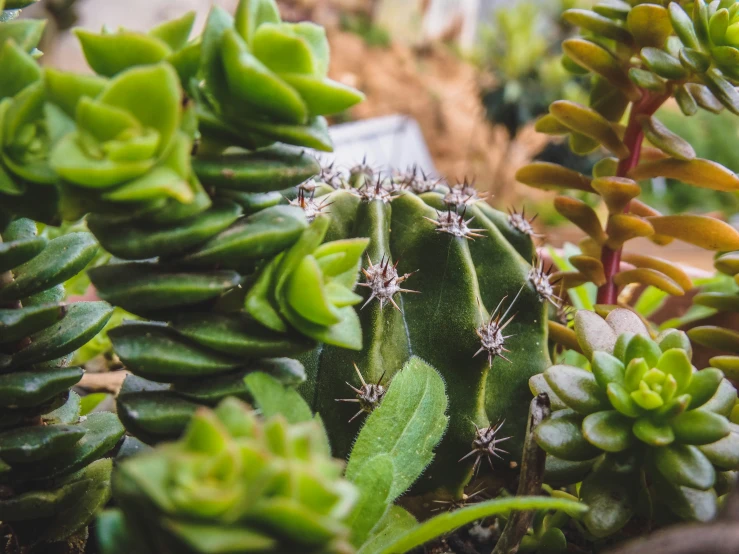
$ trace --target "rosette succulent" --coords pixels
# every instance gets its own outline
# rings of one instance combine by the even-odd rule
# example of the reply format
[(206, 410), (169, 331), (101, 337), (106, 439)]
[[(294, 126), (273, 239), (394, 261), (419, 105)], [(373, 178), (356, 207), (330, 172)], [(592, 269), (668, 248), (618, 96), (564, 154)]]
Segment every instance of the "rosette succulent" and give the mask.
[(550, 481), (560, 484), (582, 481), (579, 497), (591, 507), (584, 521), (592, 535), (604, 537), (620, 529), (635, 515), (657, 518), (664, 508), (679, 518), (705, 520), (715, 516), (719, 473), (739, 469), (739, 432), (727, 419), (736, 401), (737, 392), (719, 369), (709, 367), (698, 372), (691, 364), (690, 344), (684, 332), (669, 330), (653, 339), (637, 315), (627, 309), (613, 309), (605, 319), (591, 312), (579, 311), (575, 318), (575, 329), (582, 349), (590, 361), (591, 370), (557, 364), (531, 380), (533, 391), (549, 393), (555, 412), (534, 431), (537, 442), (549, 455), (547, 464)]
[(356, 498), (356, 489), (342, 478), (343, 463), (331, 458), (325, 434), (317, 420), (290, 424), (280, 415), (263, 420), (245, 404), (231, 397), (212, 410), (203, 407), (195, 413), (183, 438), (175, 443), (163, 444), (152, 451), (124, 461), (114, 470), (113, 493), (118, 509), (107, 512), (99, 520), (103, 554), (155, 554), (275, 553), (294, 552), (324, 554), (351, 551), (347, 541), (349, 532), (343, 521), (350, 513)]

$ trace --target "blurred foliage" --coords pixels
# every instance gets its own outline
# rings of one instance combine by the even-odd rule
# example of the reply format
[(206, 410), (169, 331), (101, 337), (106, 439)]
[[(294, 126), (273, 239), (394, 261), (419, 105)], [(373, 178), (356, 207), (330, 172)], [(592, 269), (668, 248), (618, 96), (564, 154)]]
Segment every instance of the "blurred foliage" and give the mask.
[[(739, 137), (739, 127), (735, 119), (727, 117), (724, 113), (716, 114), (703, 110), (690, 118), (686, 117), (676, 109), (668, 106), (658, 111), (658, 117), (671, 130), (692, 144), (698, 157), (714, 160), (735, 172), (739, 171), (739, 159), (736, 155), (736, 144)], [(667, 213), (722, 211), (727, 217), (739, 213), (739, 194), (705, 189), (699, 189), (672, 179), (668, 179), (665, 186), (659, 187), (659, 180), (644, 184), (642, 196), (647, 203), (662, 212)]]
[(365, 42), (369, 46), (374, 47), (387, 48), (391, 43), (391, 37), (388, 31), (374, 23), (368, 14), (360, 13), (341, 13), (340, 23), (342, 30), (359, 35)]

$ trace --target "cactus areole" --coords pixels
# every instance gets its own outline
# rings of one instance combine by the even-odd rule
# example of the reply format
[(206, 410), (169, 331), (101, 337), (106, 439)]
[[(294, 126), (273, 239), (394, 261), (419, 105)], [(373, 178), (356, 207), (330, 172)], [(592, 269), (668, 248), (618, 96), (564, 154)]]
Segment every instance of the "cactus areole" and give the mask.
[(444, 489), (457, 497), (472, 474), (476, 456), (465, 457), (474, 447), (477, 430), (504, 422), (502, 433), (513, 437), (505, 444), (511, 456), (502, 455), (504, 465), (520, 456), (529, 396), (527, 378), (548, 368), (546, 300), (531, 279), (534, 250), (531, 238), (511, 224), (508, 216), (489, 207), (470, 186), (425, 185), (428, 180), (414, 175), (384, 180), (356, 170), (348, 180), (315, 186), (314, 200), (326, 202), (332, 221), (325, 240), (370, 237), (357, 290), (365, 300), (356, 306), (362, 325), (363, 340), (361, 352), (322, 345), (304, 358), (309, 380), (300, 389), (327, 426), (335, 455), (346, 456), (363, 418), (348, 422), (363, 404), (336, 402), (352, 394), (347, 385), (362, 391), (363, 384), (352, 366), (356, 362), (365, 383), (387, 385), (413, 354), (433, 365), (443, 375), (449, 397), (450, 425), (433, 462), (420, 481), (420, 490)]

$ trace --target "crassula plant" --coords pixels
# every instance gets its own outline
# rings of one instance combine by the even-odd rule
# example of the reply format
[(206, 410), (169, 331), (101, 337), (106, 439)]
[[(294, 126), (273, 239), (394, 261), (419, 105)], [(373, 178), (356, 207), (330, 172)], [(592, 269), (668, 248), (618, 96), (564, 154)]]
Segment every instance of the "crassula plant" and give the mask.
[[(303, 186), (310, 210), (324, 205), (331, 218), (325, 222), (326, 240), (352, 241), (359, 237), (370, 237), (356, 294), (361, 303), (356, 305), (363, 336), (360, 353), (333, 347), (329, 341), (302, 359), (307, 368), (308, 382), (299, 389), (325, 423), (335, 452), (346, 455), (356, 435), (358, 410), (371, 411), (381, 399), (379, 388), (387, 386), (411, 355), (419, 356), (440, 372), (446, 382), (450, 405), (450, 425), (435, 460), (417, 489), (438, 490), (457, 499), (475, 470), (499, 457), (498, 447), (511, 453), (503, 467), (520, 456), (527, 416), (527, 378), (544, 370), (550, 363), (546, 346), (547, 304), (558, 304), (557, 295), (542, 264), (535, 260), (531, 225), (519, 214), (506, 215), (490, 207), (469, 183), (446, 185), (417, 171), (398, 175), (374, 172), (365, 166), (358, 166), (349, 175), (331, 172)], [(280, 310), (281, 294), (256, 285), (247, 299), (247, 308), (254, 318), (277, 331), (270, 318), (270, 305)], [(338, 320), (339, 313), (326, 304), (312, 308), (314, 313), (325, 313), (328, 321)], [(495, 441), (510, 436), (504, 447)], [(333, 301), (329, 294), (321, 303)]]
[(551, 103), (548, 113), (536, 123), (538, 131), (568, 137), (571, 150), (582, 155), (601, 149), (609, 152), (588, 176), (554, 164), (539, 162), (523, 167), (517, 174), (518, 180), (534, 187), (567, 189), (600, 197), (608, 210), (604, 222), (588, 202), (571, 196), (557, 196), (554, 207), (589, 236), (581, 243), (582, 254), (570, 260), (577, 270), (559, 275), (565, 288), (591, 281), (598, 286), (598, 304), (616, 305), (620, 287), (637, 282), (654, 286), (674, 295), (681, 295), (692, 286), (690, 279), (676, 266), (656, 257), (623, 250), (626, 243), (635, 237), (645, 237), (660, 245), (677, 239), (716, 251), (739, 249), (739, 232), (729, 225), (709, 216), (686, 214), (664, 216), (638, 199), (641, 189), (638, 181), (655, 177), (678, 179), (693, 186), (726, 191), (739, 191), (739, 179), (733, 172), (710, 160), (698, 158), (690, 144), (666, 128), (654, 115), (660, 106), (673, 99), (687, 117), (699, 111), (726, 112), (726, 117), (739, 113), (739, 95), (735, 87), (739, 74), (734, 21), (739, 7), (733, 0), (699, 1), (618, 2), (598, 3), (591, 10), (581, 9), (567, 10), (563, 18), (582, 29), (584, 36), (563, 41), (567, 67), (575, 65), (593, 75), (588, 105), (562, 100)]
[(59, 552), (83, 552), (87, 537), (87, 524), (110, 497), (109, 487), (112, 463), (105, 457), (116, 445), (125, 431), (113, 413), (101, 413), (80, 417), (80, 397), (70, 390), (81, 378), (84, 372), (78, 367), (69, 367), (74, 352), (98, 333), (111, 316), (112, 308), (104, 302), (64, 303), (64, 282), (82, 270), (95, 255), (97, 245), (89, 233), (72, 233), (50, 241), (37, 235), (36, 224), (29, 219), (18, 219), (0, 230), (0, 492), (0, 526), (8, 552), (41, 553), (57, 548)]
[(717, 368), (708, 368), (698, 371), (691, 365), (691, 348), (687, 336), (682, 331), (670, 330), (653, 338), (635, 313), (617, 307), (604, 319), (592, 312), (579, 311), (575, 317), (575, 330), (582, 349), (590, 361), (590, 370), (563, 365), (553, 366), (530, 381), (534, 392), (548, 392), (555, 412), (534, 431), (537, 442), (549, 455), (547, 480), (558, 485), (580, 482), (579, 496), (591, 509), (583, 520), (589, 532), (596, 537), (608, 536), (619, 530), (634, 517), (666, 521), (665, 511), (684, 519), (709, 520), (715, 516), (722, 472), (735, 471), (739, 466), (739, 434), (728, 418), (737, 399), (736, 389)]

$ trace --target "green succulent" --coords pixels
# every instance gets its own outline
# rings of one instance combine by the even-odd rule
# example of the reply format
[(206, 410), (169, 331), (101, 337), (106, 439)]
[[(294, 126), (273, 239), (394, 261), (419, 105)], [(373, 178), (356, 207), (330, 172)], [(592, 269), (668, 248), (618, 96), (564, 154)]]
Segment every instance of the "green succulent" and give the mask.
[(579, 497), (591, 507), (584, 521), (589, 531), (597, 537), (607, 536), (620, 529), (636, 514), (653, 517), (646, 505), (660, 504), (680, 518), (706, 520), (715, 516), (717, 473), (739, 469), (739, 428), (729, 423), (728, 417), (736, 401), (737, 391), (718, 369), (709, 368), (698, 371), (691, 365), (691, 347), (684, 332), (668, 330), (653, 340), (639, 317), (629, 310), (616, 308), (604, 319), (592, 312), (580, 311), (575, 316), (575, 328), (581, 348), (590, 361), (591, 371), (564, 365), (553, 366), (531, 380), (532, 391), (549, 393), (555, 412), (535, 432), (536, 441), (548, 454), (549, 479), (558, 483), (582, 482)]
[(98, 333), (111, 316), (112, 308), (104, 302), (64, 303), (64, 282), (82, 270), (95, 256), (97, 246), (90, 233), (71, 233), (49, 241), (37, 235), (35, 222), (18, 218), (0, 233), (0, 487), (4, 491), (0, 500), (0, 519), (6, 539), (28, 553), (48, 553), (52, 543), (64, 543), (65, 552), (82, 553), (87, 537), (86, 525), (110, 497), (109, 486), (112, 463), (105, 457), (122, 437), (124, 430), (114, 414), (100, 413), (81, 417), (80, 397), (70, 390), (83, 376), (82, 368), (69, 366), (75, 351)]
[[(691, 340), (697, 344), (722, 351), (720, 355), (714, 356), (710, 361), (711, 365), (725, 372), (728, 377), (736, 381), (739, 376), (739, 334), (736, 330), (715, 325), (700, 325), (689, 330), (688, 334)], [(695, 304), (717, 310), (719, 313), (734, 314), (739, 313), (739, 251), (725, 253), (717, 257), (715, 261), (715, 266), (718, 271), (732, 277), (735, 283), (734, 291), (725, 292), (700, 292), (694, 298)], [(735, 414), (739, 417), (739, 408)]]
[(122, 462), (116, 469), (113, 478), (113, 495), (119, 509), (105, 513), (100, 519), (103, 553), (185, 553), (189, 554), (302, 552), (327, 554), (351, 551), (347, 542), (349, 530), (344, 522), (356, 500), (356, 489), (342, 478), (343, 463), (330, 457), (328, 442), (319, 422), (312, 421), (290, 424), (280, 415), (262, 421), (247, 405), (233, 398), (222, 401), (214, 410), (201, 408), (194, 414), (185, 434), (178, 442), (161, 445), (152, 451)]
[[(369, 167), (359, 166), (348, 176), (335, 175), (326, 170), (321, 179), (303, 184), (303, 200), (296, 200), (309, 214), (328, 206), (330, 221), (325, 239), (358, 246), (358, 237), (371, 237), (362, 264), (358, 295), (335, 294), (329, 281), (322, 305), (309, 310), (315, 319), (325, 312), (325, 324), (356, 311), (347, 322), (336, 324), (336, 333), (351, 331), (350, 321), (361, 321), (362, 341), (351, 346), (361, 348), (360, 353), (338, 348), (325, 338), (316, 351), (302, 357), (309, 378), (299, 391), (325, 422), (335, 455), (345, 457), (354, 441), (359, 408), (369, 413), (381, 400), (383, 391), (413, 354), (420, 357), (442, 374), (448, 388), (450, 424), (436, 458), (415, 490), (436, 489), (458, 499), (475, 471), (500, 454), (485, 450), (494, 443), (485, 438), (505, 419), (499, 438), (512, 436), (504, 446), (513, 460), (520, 455), (527, 420), (528, 378), (550, 366), (546, 345), (547, 302), (559, 303), (542, 263), (534, 261), (533, 230), (523, 214), (497, 212), (481, 199), (469, 183), (447, 186), (416, 171), (391, 177), (372, 173)], [(251, 299), (261, 298), (257, 284), (247, 302), (247, 311), (261, 322), (270, 313), (261, 302), (250, 304)], [(280, 293), (278, 283), (272, 304), (288, 321), (292, 311), (283, 307), (289, 291)], [(292, 302), (306, 302), (298, 286)], [(335, 256), (331, 255), (317, 261), (320, 268)], [(332, 311), (340, 299), (347, 307)], [(318, 251), (329, 253), (329, 243)], [(271, 278), (264, 273), (258, 282)], [(351, 308), (358, 298), (363, 302)]]

